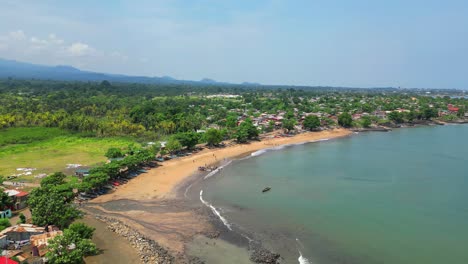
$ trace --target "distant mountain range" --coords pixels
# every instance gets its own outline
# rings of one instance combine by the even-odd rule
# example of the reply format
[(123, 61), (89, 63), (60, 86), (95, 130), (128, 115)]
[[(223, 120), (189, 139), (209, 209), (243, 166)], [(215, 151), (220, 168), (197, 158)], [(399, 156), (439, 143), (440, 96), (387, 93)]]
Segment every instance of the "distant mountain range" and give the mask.
[(6, 78), (10, 77), (20, 79), (36, 79), (53, 80), (76, 81), (101, 81), (106, 80), (110, 82), (135, 83), (154, 84), (180, 84), (203, 85), (238, 85), (259, 86), (262, 84), (254, 83), (249, 83), (245, 82), (241, 84), (236, 84), (216, 81), (211, 79), (205, 78), (199, 81), (181, 80), (175, 79), (169, 76), (158, 77), (136, 76), (131, 76), (127, 75), (102, 73), (87, 71), (83, 71), (74, 67), (65, 65), (52, 66), (48, 66), (3, 59), (0, 58), (0, 78)]

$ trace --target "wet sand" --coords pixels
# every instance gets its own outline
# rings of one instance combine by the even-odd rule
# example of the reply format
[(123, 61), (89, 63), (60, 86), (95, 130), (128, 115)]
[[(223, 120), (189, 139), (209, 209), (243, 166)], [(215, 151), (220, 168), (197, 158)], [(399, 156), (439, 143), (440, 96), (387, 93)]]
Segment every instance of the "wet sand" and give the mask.
[(99, 221), (90, 216), (85, 216), (84, 219), (79, 220), (78, 222), (82, 222), (88, 225), (95, 227), (96, 229), (92, 240), (102, 252), (102, 253), (98, 255), (85, 258), (85, 262), (88, 264), (113, 263), (139, 263), (140, 258), (134, 248), (131, 247), (125, 239), (119, 236), (106, 228), (106, 224)]
[[(208, 207), (202, 205), (198, 199), (184, 197), (184, 189), (203, 175), (196, 170), (200, 166), (219, 164), (262, 149), (272, 148), (283, 145), (304, 143), (347, 136), (353, 132), (341, 129), (327, 131), (306, 133), (291, 137), (267, 138), (247, 144), (237, 144), (222, 148), (206, 149), (191, 156), (163, 162), (162, 165), (140, 175), (123, 186), (119, 186), (115, 192), (94, 199), (84, 207), (91, 214), (103, 215), (117, 219), (153, 240), (163, 247), (169, 250), (176, 259), (176, 263), (187, 263), (187, 255), (196, 254), (208, 260), (215, 257), (212, 252), (223, 251), (223, 257), (235, 258), (244, 263), (250, 261), (246, 257), (247, 251), (243, 251), (238, 246), (245, 245), (245, 242), (239, 243), (239, 238), (229, 239), (230, 243), (220, 240), (206, 241), (199, 237), (207, 237), (216, 238), (220, 233), (224, 239), (230, 236), (239, 236), (227, 231)], [(203, 245), (212, 245), (202, 251)]]

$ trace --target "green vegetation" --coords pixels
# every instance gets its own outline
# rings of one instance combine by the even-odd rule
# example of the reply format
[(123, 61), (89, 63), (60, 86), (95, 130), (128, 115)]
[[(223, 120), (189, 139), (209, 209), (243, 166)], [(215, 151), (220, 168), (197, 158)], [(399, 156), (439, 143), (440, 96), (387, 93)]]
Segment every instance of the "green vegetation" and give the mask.
[(47, 247), (49, 251), (46, 253), (49, 263), (56, 264), (80, 264), (84, 263), (84, 257), (97, 254), (98, 250), (95, 244), (91, 242), (92, 234), (93, 236), (94, 229), (83, 224), (72, 224), (69, 228), (64, 230), (63, 235), (60, 235), (50, 240)]
[(26, 222), (26, 216), (22, 213), (20, 213), (19, 218), (21, 219), (19, 220), (20, 224), (25, 224)]
[[(10, 80), (0, 80), (0, 175), (9, 176), (16, 173), (16, 168), (32, 167), (39, 169), (34, 174), (64, 171), (66, 164), (78, 164), (95, 165), (105, 160), (103, 151), (113, 147), (121, 149), (133, 142), (168, 141), (169, 148), (161, 151), (175, 153), (183, 148), (193, 148), (197, 143), (219, 144), (221, 139), (234, 139), (241, 143), (257, 138), (259, 134), (282, 128), (288, 132), (296, 129), (313, 130), (319, 127), (326, 129), (337, 126), (350, 127), (354, 125), (366, 127), (383, 124), (387, 125), (411, 122), (424, 122), (432, 119), (453, 120), (464, 117), (468, 102), (464, 97), (449, 97), (463, 95), (457, 90), (435, 90), (431, 91), (387, 89), (341, 89), (321, 87), (276, 87), (220, 86), (160, 85), (67, 82), (31, 80)], [(119, 152), (110, 152), (106, 156), (113, 158), (120, 156)], [(34, 176), (22, 176), (21, 180), (32, 181)], [(151, 151), (156, 154), (160, 149), (156, 146)], [(209, 131), (209, 135), (203, 135), (200, 130)], [(449, 104), (455, 107), (449, 110)]]
[(309, 130), (314, 130), (320, 127), (320, 120), (317, 116), (313, 115), (308, 115), (310, 116), (306, 116), (303, 123), (304, 128), (308, 129)]
[(123, 156), (123, 154), (121, 150), (121, 149), (114, 147), (112, 147), (108, 149), (105, 155), (106, 157), (110, 159), (114, 158), (118, 158)]
[(137, 169), (142, 166), (146, 165), (150, 162), (154, 160), (155, 156), (153, 152), (148, 148), (143, 149), (131, 147), (129, 146), (125, 157), (121, 160), (103, 164), (102, 166), (96, 167), (91, 170), (89, 176), (85, 177), (81, 183), (75, 186), (81, 191), (88, 191), (100, 188), (109, 182), (107, 181), (117, 178), (121, 175), (124, 170), (133, 171)]
[(238, 127), (234, 135), (236, 141), (240, 143), (244, 143), (248, 141), (248, 140), (255, 139), (258, 137), (259, 133), (258, 129), (254, 126), (251, 119), (247, 118)]
[(371, 118), (368, 116), (363, 116), (361, 119), (361, 126), (365, 128), (369, 128), (371, 126), (372, 122)]
[(8, 194), (2, 191), (0, 193), (0, 209), (1, 211), (5, 210), (13, 204), (12, 198), (8, 196)]
[(212, 128), (207, 130), (204, 136), (206, 141), (208, 145), (213, 146), (215, 146), (222, 142), (224, 136), (222, 131), (215, 129)]
[(45, 188), (36, 188), (30, 193), (30, 197), (28, 198), (28, 202), (32, 215), (32, 222), (37, 225), (42, 226), (49, 224), (53, 224), (61, 228), (66, 227), (76, 218), (80, 216), (80, 212), (65, 198), (75, 197), (72, 193), (70, 196), (66, 197), (58, 190)]
[[(82, 224), (70, 224), (82, 214), (72, 203), (77, 195), (74, 190), (82, 192), (98, 192), (103, 187), (128, 172), (135, 171), (155, 160), (155, 155), (178, 154), (183, 149), (190, 150), (200, 143), (217, 146), (225, 139), (232, 139), (240, 143), (258, 139), (261, 133), (282, 129), (287, 132), (357, 126), (367, 127), (422, 122), (435, 119), (453, 121), (463, 118), (468, 105), (468, 100), (458, 91), (448, 90), (438, 91), (383, 89), (341, 89), (318, 87), (277, 87), (217, 86), (114, 84), (106, 81), (99, 83), (63, 82), (31, 80), (15, 80), (10, 78), (0, 81), (0, 175), (10, 176), (18, 173), (17, 168), (38, 168), (33, 174), (20, 176), (20, 181), (34, 181), (34, 175), (41, 173), (51, 174), (40, 181), (41, 186), (30, 193), (28, 202), (32, 215), (31, 219), (34, 224), (42, 226), (52, 224), (64, 229), (64, 234), (55, 238), (50, 242), (47, 257), (50, 263), (83, 263), (83, 257), (97, 253), (96, 246), (89, 241), (94, 230)], [(66, 169), (67, 164), (81, 164), (92, 166), (89, 176), (82, 179), (67, 177), (74, 169)], [(4, 209), (12, 204), (6, 193), (0, 196), (0, 207)], [(5, 219), (0, 221), (0, 228), (5, 228), (11, 224)], [(19, 221), (26, 222), (26, 218), (22, 214)], [(161, 141), (166, 141), (165, 148), (161, 148)], [(105, 164), (106, 157), (114, 160)], [(149, 141), (157, 143), (145, 147)]]
[(288, 132), (294, 129), (294, 127), (296, 124), (296, 120), (292, 118), (288, 119), (283, 119), (282, 124), (283, 129), (285, 129), (287, 133)]
[(340, 114), (338, 117), (338, 124), (343, 127), (348, 128), (352, 126), (352, 122), (353, 122), (352, 118), (350, 114), (345, 112), (345, 113)]
[(166, 144), (166, 148), (171, 154), (182, 149), (182, 145), (179, 140), (174, 137), (171, 137)]
[(182, 147), (186, 147), (187, 149), (191, 149), (196, 146), (195, 145), (199, 143), (199, 141), (201, 138), (199, 133), (193, 132), (185, 132), (181, 133), (178, 133), (173, 136), (177, 141), (179, 141)]
[(56, 137), (68, 135), (71, 133), (58, 128), (48, 128), (46, 129), (42, 127), (18, 127), (20, 128), (9, 129), (5, 129), (1, 131), (0, 143), (0, 147), (15, 144), (24, 144), (43, 141), (51, 139)]
[[(27, 138), (31, 139), (35, 133), (48, 136), (35, 137), (37, 141), (35, 140), (21, 144), (9, 144), (0, 146), (0, 175), (11, 175), (17, 173), (16, 169), (28, 167), (37, 169), (34, 174), (44, 173), (48, 174), (57, 171), (65, 171), (67, 164), (78, 164), (93, 165), (105, 161), (104, 155), (106, 150), (111, 147), (125, 147), (136, 141), (130, 138), (106, 138), (86, 137), (56, 128), (29, 127), (27, 128), (11, 128), (0, 130), (0, 141), (8, 137), (8, 141), (1, 142), (15, 142), (17, 136), (24, 139), (27, 134)], [(29, 176), (21, 176), (21, 181), (34, 181), (33, 175)]]
[(95, 228), (87, 226), (86, 224), (82, 223), (74, 223), (70, 225), (68, 229), (74, 232), (84, 239), (91, 239), (95, 230)]
[(0, 231), (5, 229), (6, 228), (11, 226), (11, 225), (10, 221), (6, 218), (0, 218)]

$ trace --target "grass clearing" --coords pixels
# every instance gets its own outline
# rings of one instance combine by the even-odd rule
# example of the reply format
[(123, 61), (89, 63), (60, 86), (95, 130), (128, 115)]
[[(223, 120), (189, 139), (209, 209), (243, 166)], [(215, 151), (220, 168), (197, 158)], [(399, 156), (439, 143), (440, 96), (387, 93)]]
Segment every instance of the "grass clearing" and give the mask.
[(0, 175), (8, 176), (18, 173), (17, 168), (36, 168), (31, 175), (22, 176), (18, 177), (18, 180), (29, 182), (40, 181), (33, 176), (42, 173), (49, 174), (58, 171), (67, 171), (66, 164), (81, 164), (85, 166), (91, 166), (106, 160), (104, 155), (109, 147), (117, 147), (124, 148), (132, 143), (136, 143), (134, 139), (128, 138), (103, 138), (85, 137), (55, 128), (36, 128), (11, 128), (4, 130), (0, 130)]

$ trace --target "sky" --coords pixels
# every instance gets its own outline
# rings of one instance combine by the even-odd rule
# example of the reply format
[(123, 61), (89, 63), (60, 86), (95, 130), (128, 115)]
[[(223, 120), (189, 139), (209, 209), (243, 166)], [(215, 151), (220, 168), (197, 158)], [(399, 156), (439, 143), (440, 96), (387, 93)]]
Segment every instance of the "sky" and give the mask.
[(0, 0), (0, 58), (50, 65), (71, 65), (81, 69), (101, 72), (151, 76), (170, 76), (178, 79), (195, 80), (206, 78), (235, 83), (247, 81), (265, 84), (314, 85), (358, 87), (468, 88), (468, 1), (462, 0), (282, 0), (113, 0), (89, 0), (71, 1), (49, 0)]

